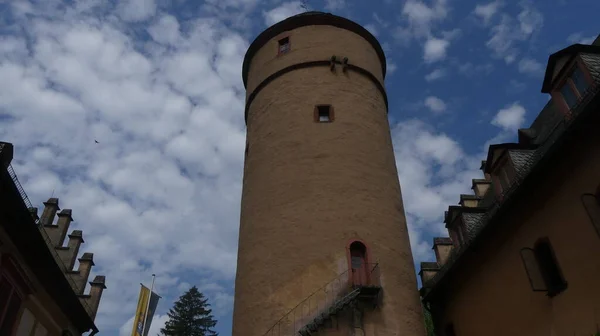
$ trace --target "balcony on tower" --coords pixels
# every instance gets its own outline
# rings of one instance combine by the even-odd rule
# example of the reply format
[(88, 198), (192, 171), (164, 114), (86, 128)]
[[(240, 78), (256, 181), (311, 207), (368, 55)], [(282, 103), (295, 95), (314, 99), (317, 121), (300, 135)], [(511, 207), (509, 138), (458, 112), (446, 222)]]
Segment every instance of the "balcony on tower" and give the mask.
[(382, 290), (380, 275), (380, 267), (378, 263), (358, 263), (356, 258), (350, 269), (344, 272), (305, 299), (283, 317), (264, 334), (264, 336), (306, 336), (313, 335), (321, 329), (331, 326), (337, 317), (351, 309), (375, 309), (379, 306)]

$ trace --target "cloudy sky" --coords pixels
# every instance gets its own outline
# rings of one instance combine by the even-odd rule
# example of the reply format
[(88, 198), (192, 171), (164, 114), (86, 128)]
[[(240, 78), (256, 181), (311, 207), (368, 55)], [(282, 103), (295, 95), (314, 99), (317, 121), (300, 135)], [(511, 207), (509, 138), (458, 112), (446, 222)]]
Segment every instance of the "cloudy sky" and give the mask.
[[(82, 251), (95, 253), (96, 266), (91, 275), (106, 274), (107, 287), (96, 322), (103, 335), (126, 335), (130, 333), (140, 282), (149, 284), (152, 272), (157, 274), (156, 289), (163, 296), (150, 334), (155, 335), (174, 299), (195, 284), (208, 296), (219, 321), (218, 330), (222, 336), (230, 336), (245, 131), (243, 114), (244, 90), (241, 79), (241, 61), (251, 40), (267, 26), (301, 11), (301, 2), (273, 0), (121, 0), (0, 0), (0, 140), (15, 143), (14, 167), (32, 202), (38, 206), (53, 194), (59, 197), (61, 208), (73, 208), (74, 229), (83, 229), (86, 241)], [(572, 43), (591, 42), (600, 31), (597, 19), (600, 2), (587, 0), (507, 1), (407, 0), (393, 1), (306, 0), (311, 9), (328, 11), (350, 18), (367, 27), (382, 42), (388, 58), (389, 113), (415, 261), (432, 260), (431, 237), (445, 234), (441, 218), (446, 206), (458, 203), (460, 193), (470, 193), (470, 180), (482, 176), (478, 169), (487, 144), (515, 141), (517, 128), (529, 125), (549, 98), (539, 92), (548, 55)]]

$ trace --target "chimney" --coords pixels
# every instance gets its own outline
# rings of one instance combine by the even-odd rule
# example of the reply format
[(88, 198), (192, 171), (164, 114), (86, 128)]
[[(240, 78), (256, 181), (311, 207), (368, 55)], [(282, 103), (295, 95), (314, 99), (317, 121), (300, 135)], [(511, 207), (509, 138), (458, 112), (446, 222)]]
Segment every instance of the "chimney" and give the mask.
[(77, 291), (78, 294), (83, 294), (85, 289), (86, 283), (88, 280), (91, 270), (94, 265), (93, 258), (93, 253), (85, 252), (79, 260), (79, 266), (76, 272), (79, 275), (75, 277), (77, 286), (78, 286)]
[(13, 158), (14, 150), (13, 145), (10, 143), (4, 142), (0, 142), (0, 164), (2, 168), (7, 169), (9, 166)]
[[(56, 238), (55, 246), (61, 247), (64, 243), (65, 238), (71, 222), (73, 221), (72, 215), (72, 209), (63, 209), (58, 215), (58, 219), (57, 224), (58, 228)], [(55, 237), (50, 237), (53, 238)], [(54, 238), (53, 241), (54, 243)]]
[(52, 225), (55, 216), (57, 211), (59, 210), (59, 205), (58, 198), (49, 198), (48, 201), (47, 201), (43, 203), (45, 207), (42, 214), (41, 219), (42, 223), (44, 226), (48, 225)]
[(74, 266), (77, 255), (78, 255), (81, 244), (84, 243), (81, 230), (75, 230), (67, 237), (69, 238), (67, 247), (56, 247), (57, 252), (65, 265), (68, 271), (72, 271)]
[(445, 265), (448, 260), (453, 247), (453, 243), (451, 239), (447, 237), (437, 237), (433, 239), (433, 249), (435, 253), (437, 264), (441, 267)]
[(435, 262), (421, 262), (420, 267), (419, 275), (421, 278), (422, 287), (427, 287), (427, 282), (428, 282), (436, 275), (439, 270), (439, 265)]
[(28, 209), (34, 221), (38, 221), (39, 220), (38, 213), (38, 208), (36, 207), (30, 207)]
[(91, 310), (89, 313), (92, 320), (95, 320), (96, 315), (98, 310), (100, 301), (102, 296), (103, 290), (106, 289), (105, 282), (105, 276), (99, 275), (94, 278), (94, 280), (90, 282), (91, 287), (89, 295), (83, 296), (83, 300), (87, 301), (88, 305), (89, 305)]
[(473, 179), (472, 182), (472, 188), (475, 194), (475, 196), (480, 197), (484, 197), (485, 194), (490, 186), (491, 182), (490, 180), (482, 179)]

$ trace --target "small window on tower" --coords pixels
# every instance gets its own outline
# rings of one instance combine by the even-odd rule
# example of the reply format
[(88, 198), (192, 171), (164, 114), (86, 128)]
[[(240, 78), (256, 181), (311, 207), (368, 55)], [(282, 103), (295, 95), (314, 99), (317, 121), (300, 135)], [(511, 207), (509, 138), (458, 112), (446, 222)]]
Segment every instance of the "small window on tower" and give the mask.
[(333, 113), (333, 109), (331, 105), (317, 105), (315, 108), (315, 122), (321, 122), (319, 123), (328, 122), (332, 122), (334, 119)]
[(279, 43), (279, 47), (278, 52), (279, 54), (283, 54), (287, 53), (290, 49), (290, 42), (289, 37), (285, 37), (285, 38), (280, 39), (278, 43)]

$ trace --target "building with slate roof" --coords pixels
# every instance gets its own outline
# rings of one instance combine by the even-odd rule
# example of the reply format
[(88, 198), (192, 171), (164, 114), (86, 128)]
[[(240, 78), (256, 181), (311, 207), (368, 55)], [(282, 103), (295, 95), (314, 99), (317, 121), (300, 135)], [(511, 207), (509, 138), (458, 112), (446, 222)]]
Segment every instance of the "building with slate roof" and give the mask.
[[(59, 336), (80, 335), (89, 331), (91, 336), (99, 331), (94, 322), (105, 285), (105, 276), (97, 275), (90, 283), (89, 293), (85, 293), (91, 270), (94, 265), (93, 253), (85, 252), (78, 258), (81, 246), (84, 242), (82, 230), (68, 231), (73, 219), (71, 209), (59, 209), (59, 198), (51, 198), (46, 201), (40, 219), (37, 208), (32, 206), (11, 165), (13, 154), (13, 144), (0, 141), (0, 336), (34, 335), (39, 336)], [(79, 262), (76, 268), (74, 263)]]
[(518, 130), (518, 142), (490, 145), (486, 160), (480, 165), (484, 178), (472, 180), (473, 195), (460, 195), (459, 206), (450, 206), (443, 217), (450, 237), (433, 239), (436, 262), (423, 262), (419, 273), (422, 283), (421, 294), (424, 307), (431, 312), (437, 336), (524, 335), (592, 335), (600, 325), (600, 216), (600, 81), (600, 36), (590, 45), (574, 44), (549, 56), (542, 88), (551, 98), (530, 127)]

